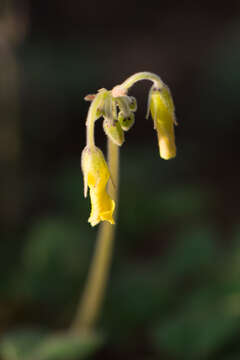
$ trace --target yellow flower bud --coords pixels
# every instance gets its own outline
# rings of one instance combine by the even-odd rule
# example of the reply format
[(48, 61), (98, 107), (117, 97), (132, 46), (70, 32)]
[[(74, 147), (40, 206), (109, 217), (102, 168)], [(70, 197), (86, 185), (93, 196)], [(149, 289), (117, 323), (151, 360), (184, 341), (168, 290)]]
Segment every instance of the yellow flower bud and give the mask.
[(91, 207), (92, 205), (91, 213), (88, 222), (93, 226), (97, 225), (101, 221), (107, 220), (112, 224), (114, 224), (114, 220), (112, 216), (115, 206), (115, 202), (111, 199), (106, 190), (107, 184), (110, 177), (110, 173), (106, 162), (103, 154), (101, 150), (95, 146), (91, 147), (86, 146), (83, 151), (81, 161), (82, 170), (84, 178), (84, 196), (87, 197), (87, 190), (89, 186), (90, 191)]
[(161, 159), (162, 158), (166, 160), (176, 157), (176, 151), (174, 131), (175, 117), (174, 111), (174, 107), (171, 95), (169, 90), (166, 86), (159, 90), (153, 89), (150, 93), (150, 101), (149, 105), (151, 114), (154, 121), (154, 128), (156, 129), (158, 136), (159, 147)]

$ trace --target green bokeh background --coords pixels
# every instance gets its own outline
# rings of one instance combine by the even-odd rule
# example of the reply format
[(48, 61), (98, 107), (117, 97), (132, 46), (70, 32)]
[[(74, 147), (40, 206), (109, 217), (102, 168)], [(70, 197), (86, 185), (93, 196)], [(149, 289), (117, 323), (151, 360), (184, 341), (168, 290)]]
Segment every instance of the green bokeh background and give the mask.
[[(215, 1), (208, 4), (161, 2), (142, 5), (132, 2), (111, 3), (63, 1), (39, 2), (32, 0), (12, 3), (10, 21), (6, 21), (6, 11), (1, 7), (0, 116), (0, 159), (1, 163), (0, 214), (0, 355), (2, 360), (134, 359), (147, 360), (176, 360), (183, 359), (240, 360), (240, 169), (239, 165), (240, 63), (240, 5), (232, 0), (222, 5)], [(103, 310), (95, 333), (81, 338), (70, 338), (65, 331), (71, 323), (83, 288), (94, 247), (97, 229), (91, 228), (87, 222), (90, 206), (89, 199), (83, 199), (83, 182), (79, 164), (81, 152), (85, 144), (85, 118), (89, 104), (83, 101), (84, 96), (102, 87), (111, 88), (133, 73), (145, 70), (159, 74), (172, 90), (179, 125), (176, 129), (177, 158), (168, 162), (159, 158), (156, 135), (151, 120), (145, 120), (149, 84), (144, 82), (135, 86), (130, 93), (139, 99), (135, 126), (126, 135), (126, 141), (121, 149), (121, 172), (119, 214), (113, 263)], [(105, 151), (106, 140), (100, 122), (96, 127), (96, 143)]]

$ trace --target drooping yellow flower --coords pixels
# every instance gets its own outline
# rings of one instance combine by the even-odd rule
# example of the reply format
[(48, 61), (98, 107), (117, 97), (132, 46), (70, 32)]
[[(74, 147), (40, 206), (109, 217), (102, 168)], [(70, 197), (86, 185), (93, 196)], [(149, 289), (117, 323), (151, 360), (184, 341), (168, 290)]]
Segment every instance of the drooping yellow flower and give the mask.
[(110, 173), (106, 162), (103, 154), (101, 150), (95, 146), (91, 147), (86, 146), (82, 153), (82, 157), (81, 161), (84, 178), (84, 195), (86, 198), (88, 188), (89, 186), (90, 191), (91, 207), (92, 205), (91, 212), (88, 222), (93, 226), (97, 225), (101, 221), (105, 220), (114, 225), (113, 213), (115, 206), (115, 202), (111, 199), (106, 190), (106, 187), (110, 177)]
[(166, 86), (159, 90), (153, 89), (150, 93), (150, 101), (149, 105), (151, 114), (154, 122), (154, 127), (156, 130), (158, 135), (159, 149), (161, 158), (167, 160), (176, 157), (176, 151), (174, 131), (175, 118), (174, 107), (171, 95), (169, 90)]

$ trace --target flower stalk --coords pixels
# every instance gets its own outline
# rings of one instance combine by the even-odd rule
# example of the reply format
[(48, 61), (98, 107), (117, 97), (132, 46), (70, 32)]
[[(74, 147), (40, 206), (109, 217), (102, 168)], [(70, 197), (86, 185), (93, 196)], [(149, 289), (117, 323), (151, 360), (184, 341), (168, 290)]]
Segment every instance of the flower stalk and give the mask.
[(98, 112), (98, 110), (104, 101), (108, 93), (106, 89), (101, 89), (98, 93), (94, 98), (90, 106), (86, 122), (87, 134), (87, 144), (90, 148), (91, 147), (95, 146), (94, 131), (94, 124), (96, 120)]
[[(150, 72), (139, 72), (129, 77), (121, 84), (114, 87), (111, 91), (100, 89), (97, 94), (90, 94), (84, 98), (88, 101), (92, 101), (89, 110), (86, 123), (87, 131), (87, 144), (82, 153), (82, 168), (84, 179), (84, 192), (85, 198), (89, 187), (92, 208), (89, 221), (93, 227), (101, 222), (97, 240), (96, 247), (85, 288), (72, 326), (72, 330), (79, 333), (93, 329), (98, 319), (105, 292), (111, 262), (115, 228), (113, 215), (114, 209), (116, 214), (115, 205), (117, 201), (119, 178), (119, 148), (124, 142), (124, 133), (132, 128), (135, 122), (135, 113), (137, 109), (136, 98), (128, 96), (129, 89), (137, 82), (141, 80), (150, 80), (153, 84), (149, 94), (147, 117), (151, 113), (153, 120), (154, 128), (157, 132), (159, 145), (160, 157), (167, 160), (176, 157), (175, 137), (174, 139), (175, 110), (170, 90), (157, 75)], [(108, 161), (106, 162), (100, 149), (95, 146), (94, 129), (95, 121), (103, 116), (103, 128), (108, 139)]]
[[(95, 324), (98, 318), (102, 303), (103, 303), (104, 293), (106, 288), (112, 256), (114, 238), (115, 230), (115, 226), (110, 224), (109, 222), (104, 221), (100, 226), (97, 238), (95, 251), (83, 295), (78, 307), (77, 313), (72, 325), (72, 331), (78, 334), (93, 330)], [(119, 176), (119, 147), (108, 139), (108, 161), (111, 172), (112, 180), (108, 185), (108, 191), (113, 200), (117, 203)]]

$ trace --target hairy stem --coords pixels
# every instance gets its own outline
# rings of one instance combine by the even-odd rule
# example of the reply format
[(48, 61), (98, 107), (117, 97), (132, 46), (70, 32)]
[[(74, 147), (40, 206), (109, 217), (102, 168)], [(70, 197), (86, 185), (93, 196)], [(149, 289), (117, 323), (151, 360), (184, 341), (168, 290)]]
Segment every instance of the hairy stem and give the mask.
[(108, 92), (105, 90), (103, 90), (99, 92), (98, 93), (92, 102), (90, 106), (88, 114), (86, 123), (87, 133), (87, 143), (90, 147), (95, 145), (94, 134), (94, 123), (97, 117), (97, 111), (103, 100), (106, 96)]
[(127, 90), (137, 82), (143, 80), (149, 80), (153, 82), (156, 87), (161, 88), (162, 88), (164, 84), (163, 83), (160, 77), (153, 73), (149, 72), (139, 72), (135, 74), (126, 79), (120, 86), (125, 89)]
[[(92, 330), (98, 318), (103, 301), (111, 263), (114, 237), (115, 231), (115, 226), (105, 221), (100, 226), (95, 251), (89, 273), (85, 289), (72, 325), (72, 330), (76, 333), (87, 332)], [(117, 202), (119, 174), (119, 149), (117, 145), (108, 140), (108, 158), (109, 166), (112, 178), (108, 185), (108, 190), (111, 197)]]

